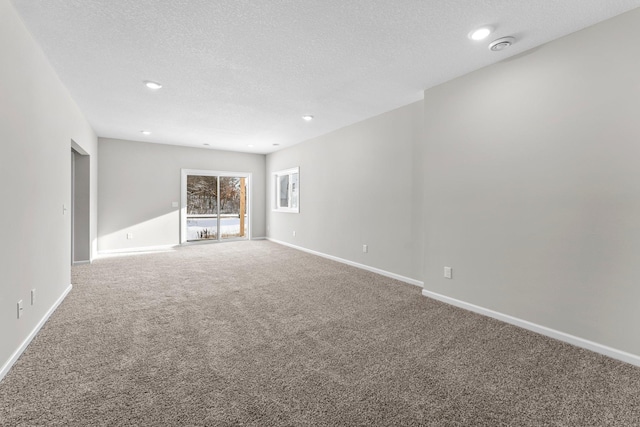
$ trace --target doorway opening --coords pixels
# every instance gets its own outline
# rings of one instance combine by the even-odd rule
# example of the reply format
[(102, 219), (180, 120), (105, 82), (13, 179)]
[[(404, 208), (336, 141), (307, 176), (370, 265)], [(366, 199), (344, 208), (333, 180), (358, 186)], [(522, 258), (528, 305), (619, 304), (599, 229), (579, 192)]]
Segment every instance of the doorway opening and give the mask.
[(181, 243), (194, 242), (250, 239), (250, 199), (249, 195), (251, 174), (247, 173), (183, 169), (181, 183)]
[(89, 263), (91, 259), (90, 216), (90, 156), (72, 140), (71, 145), (71, 240), (71, 265), (78, 264)]

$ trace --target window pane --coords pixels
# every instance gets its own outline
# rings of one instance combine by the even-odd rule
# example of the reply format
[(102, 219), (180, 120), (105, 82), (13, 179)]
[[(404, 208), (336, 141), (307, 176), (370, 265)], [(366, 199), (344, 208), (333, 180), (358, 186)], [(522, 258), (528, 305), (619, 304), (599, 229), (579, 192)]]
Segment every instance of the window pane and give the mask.
[(294, 209), (298, 208), (298, 196), (299, 192), (298, 183), (299, 173), (295, 173), (291, 175), (291, 202), (290, 207)]
[(189, 175), (187, 178), (187, 214), (190, 215), (217, 214), (217, 199), (216, 195), (217, 189), (217, 177), (213, 176), (197, 176)]
[(273, 210), (277, 211), (293, 213), (299, 213), (300, 197), (299, 167), (296, 167), (274, 172), (273, 176), (275, 179), (274, 184), (274, 190), (271, 194), (273, 206)]
[(244, 237), (248, 236), (248, 226), (246, 206), (246, 178), (234, 177), (220, 177), (220, 211), (221, 215), (220, 222), (220, 233), (222, 239)]
[(283, 175), (279, 177), (279, 207), (289, 207), (289, 175)]
[(203, 176), (189, 175), (187, 178), (187, 241), (217, 239), (217, 177), (213, 176)]

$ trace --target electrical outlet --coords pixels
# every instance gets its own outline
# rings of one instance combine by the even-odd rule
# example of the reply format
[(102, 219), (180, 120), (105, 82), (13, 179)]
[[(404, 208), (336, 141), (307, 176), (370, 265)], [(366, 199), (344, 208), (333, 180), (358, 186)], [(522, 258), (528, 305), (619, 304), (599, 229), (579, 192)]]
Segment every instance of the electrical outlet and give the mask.
[(177, 202), (172, 202), (172, 207), (175, 208), (179, 207), (179, 203)]
[(296, 231), (294, 229), (293, 233), (293, 237), (297, 236), (296, 235)]
[(363, 253), (368, 253), (368, 245), (364, 244), (363, 243), (362, 249)]
[(33, 306), (35, 303), (35, 294), (36, 290), (34, 289), (32, 289), (31, 292), (31, 305)]
[(446, 267), (445, 265), (444, 270), (444, 277), (450, 279), (452, 279), (452, 267)]
[(23, 311), (23, 301), (21, 300), (20, 299), (17, 303), (17, 318), (20, 319)]
[(133, 233), (127, 233), (127, 239), (133, 239)]

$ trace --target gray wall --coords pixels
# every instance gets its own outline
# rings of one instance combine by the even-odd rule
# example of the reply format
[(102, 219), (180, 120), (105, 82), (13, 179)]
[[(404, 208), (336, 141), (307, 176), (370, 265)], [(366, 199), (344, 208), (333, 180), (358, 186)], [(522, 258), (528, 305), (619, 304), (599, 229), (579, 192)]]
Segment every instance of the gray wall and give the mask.
[[(424, 166), (425, 235), (424, 280), (425, 289), (497, 311), (640, 356), (638, 329), (640, 318), (640, 58), (635, 42), (640, 39), (640, 8), (613, 19), (548, 44), (520, 56), (486, 68), (425, 91), (425, 147), (421, 155)], [(443, 266), (453, 266), (453, 280), (443, 279)]]
[[(415, 198), (414, 150), (421, 140), (423, 102), (417, 102), (272, 154), (267, 156), (267, 210), (268, 236), (274, 239), (414, 279), (420, 279), (421, 242), (420, 203)], [(273, 212), (273, 173), (279, 170), (300, 166), (300, 214)], [(362, 253), (362, 244), (369, 245), (369, 253)]]
[[(0, 371), (70, 285), (71, 243), (71, 159), (70, 152), (72, 139), (90, 155), (93, 167), (91, 174), (95, 173), (96, 136), (39, 48), (33, 40), (8, 0), (0, 0), (0, 56), (3, 65), (0, 69), (0, 139), (2, 146), (0, 161), (0, 195), (5, 208), (0, 211), (0, 283)], [(25, 303), (22, 319), (17, 320), (16, 305), (20, 298)], [(36, 288), (36, 305), (30, 306), (30, 290)], [(91, 200), (91, 217), (95, 220), (95, 200)], [(63, 204), (68, 208), (63, 215)]]
[[(99, 251), (109, 251), (179, 244), (179, 208), (172, 207), (172, 202), (180, 202), (181, 168), (252, 173), (252, 238), (265, 237), (265, 155), (242, 153), (99, 138)], [(127, 240), (127, 233), (133, 233), (133, 239)]]
[(73, 225), (73, 247), (72, 260), (74, 263), (81, 262), (87, 262), (91, 260), (91, 199), (90, 156), (86, 155), (82, 155), (75, 151), (72, 151), (72, 163), (73, 185), (72, 203), (73, 215), (72, 219)]

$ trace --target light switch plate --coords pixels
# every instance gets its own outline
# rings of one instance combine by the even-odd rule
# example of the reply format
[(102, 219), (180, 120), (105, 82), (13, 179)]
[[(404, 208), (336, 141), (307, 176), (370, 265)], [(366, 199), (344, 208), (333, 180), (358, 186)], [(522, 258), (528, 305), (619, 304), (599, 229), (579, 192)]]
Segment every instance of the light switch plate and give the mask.
[(446, 267), (445, 265), (444, 270), (444, 277), (450, 279), (452, 279), (452, 267)]

